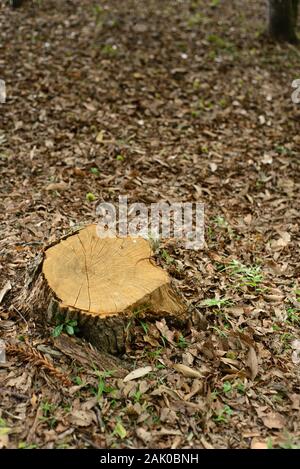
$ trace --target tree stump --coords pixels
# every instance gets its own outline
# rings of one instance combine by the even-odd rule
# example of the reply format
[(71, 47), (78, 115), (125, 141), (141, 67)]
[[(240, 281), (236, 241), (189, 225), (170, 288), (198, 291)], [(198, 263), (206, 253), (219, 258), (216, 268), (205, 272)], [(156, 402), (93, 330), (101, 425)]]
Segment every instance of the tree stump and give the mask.
[(26, 291), (22, 298), (25, 307), (47, 321), (53, 322), (59, 317), (66, 321), (76, 319), (81, 335), (100, 349), (115, 354), (123, 352), (130, 328), (128, 327), (136, 317), (152, 320), (164, 317), (172, 323), (183, 326), (187, 320), (186, 307), (172, 287), (168, 274), (151, 260), (152, 251), (149, 242), (143, 238), (121, 237), (105, 238), (97, 236), (97, 225), (90, 225), (56, 243), (45, 249), (42, 259), (27, 283)]

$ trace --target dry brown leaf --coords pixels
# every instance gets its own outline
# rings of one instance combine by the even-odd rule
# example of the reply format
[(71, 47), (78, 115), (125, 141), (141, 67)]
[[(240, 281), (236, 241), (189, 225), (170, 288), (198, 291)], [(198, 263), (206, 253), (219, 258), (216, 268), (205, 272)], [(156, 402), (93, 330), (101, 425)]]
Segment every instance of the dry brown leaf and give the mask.
[(0, 429), (0, 449), (6, 448), (8, 446), (9, 440), (8, 434), (9, 430), (8, 428), (3, 427), (1, 428)]
[(7, 292), (11, 290), (12, 286), (10, 281), (8, 280), (5, 284), (3, 288), (1, 289), (0, 294), (0, 305), (3, 300)]
[(166, 323), (165, 319), (160, 320), (162, 321), (156, 321), (155, 325), (160, 332), (161, 334), (169, 343), (174, 344), (174, 332), (171, 331)]
[(261, 418), (265, 426), (270, 429), (281, 429), (285, 427), (285, 419), (281, 414), (274, 412), (273, 412)]
[(300, 410), (300, 394), (293, 394), (289, 396), (292, 403), (292, 409), (296, 410)]
[(144, 443), (144, 444), (148, 445), (152, 440), (152, 433), (148, 431), (141, 427), (140, 427), (136, 429), (136, 433), (139, 439), (140, 438)]
[(55, 183), (51, 183), (46, 186), (45, 190), (48, 191), (63, 191), (68, 189), (68, 184), (62, 181), (62, 182)]
[(173, 367), (174, 369), (182, 374), (186, 377), (195, 378), (203, 378), (203, 375), (198, 371), (188, 366), (181, 364), (175, 364)]
[(154, 369), (150, 366), (145, 366), (147, 367), (142, 367), (135, 370), (134, 370), (124, 377), (123, 382), (126, 382), (137, 379), (146, 375), (152, 371)]
[(174, 423), (177, 419), (176, 412), (167, 407), (163, 407), (160, 412), (160, 420), (161, 422)]
[(258, 438), (253, 438), (251, 442), (251, 449), (268, 449), (268, 446), (266, 442), (265, 441)]
[(104, 138), (105, 131), (103, 130), (102, 130), (97, 134), (96, 138), (96, 142), (98, 143), (102, 143)]
[(200, 440), (202, 444), (205, 449), (214, 449), (214, 447), (209, 443), (207, 441), (202, 435), (200, 438)]
[(271, 240), (270, 244), (272, 249), (272, 250), (277, 251), (282, 249), (287, 246), (290, 242), (291, 241), (291, 237), (289, 233), (287, 232), (280, 232), (280, 238), (275, 240)]
[(197, 394), (202, 391), (203, 387), (203, 384), (199, 379), (195, 379), (192, 384), (190, 393), (184, 396), (184, 400), (187, 401), (191, 399), (191, 398)]
[(254, 380), (258, 373), (258, 362), (257, 355), (254, 348), (250, 346), (247, 359), (247, 363), (251, 371), (251, 379)]
[(90, 410), (73, 410), (71, 416), (70, 414), (69, 420), (72, 424), (81, 427), (86, 427), (92, 424), (92, 423), (94, 419), (94, 412)]

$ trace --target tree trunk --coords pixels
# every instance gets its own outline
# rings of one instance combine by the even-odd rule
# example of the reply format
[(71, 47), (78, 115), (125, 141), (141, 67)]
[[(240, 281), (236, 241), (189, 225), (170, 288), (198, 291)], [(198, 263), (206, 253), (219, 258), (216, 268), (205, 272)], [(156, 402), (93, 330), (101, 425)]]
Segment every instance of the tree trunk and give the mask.
[(172, 287), (167, 273), (151, 261), (151, 249), (148, 241), (142, 238), (100, 238), (95, 224), (89, 226), (61, 240), (45, 250), (42, 258), (29, 278), (19, 301), (19, 307), (24, 313), (31, 312), (37, 319), (62, 325), (62, 329), (68, 331), (68, 323), (75, 320), (79, 329), (79, 334), (101, 350), (114, 354), (123, 353), (126, 342), (130, 337), (130, 329), (136, 320), (155, 320), (163, 318), (182, 327), (187, 321), (187, 308)]
[(18, 7), (22, 6), (24, 0), (11, 0), (11, 3), (10, 1), (12, 8), (20, 8)]
[(295, 31), (297, 22), (298, 10), (298, 6), (299, 0), (269, 0), (269, 33), (272, 38), (279, 41), (286, 41), (292, 43), (297, 43), (298, 39)]

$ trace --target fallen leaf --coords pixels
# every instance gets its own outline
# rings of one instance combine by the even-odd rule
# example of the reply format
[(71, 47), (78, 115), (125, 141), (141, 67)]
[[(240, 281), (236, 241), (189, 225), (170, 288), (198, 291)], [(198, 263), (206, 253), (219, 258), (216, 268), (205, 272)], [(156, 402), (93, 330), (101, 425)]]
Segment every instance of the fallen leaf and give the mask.
[(216, 171), (218, 167), (216, 163), (212, 162), (208, 164), (210, 165), (209, 166), (212, 172), (215, 172)]
[(92, 424), (94, 416), (94, 412), (87, 410), (86, 411), (82, 410), (73, 410), (72, 414), (71, 414), (69, 419), (72, 424), (78, 426), (82, 427), (86, 427)]
[(273, 160), (272, 156), (266, 153), (265, 153), (263, 157), (262, 162), (264, 164), (272, 164)]
[(289, 233), (287, 232), (279, 232), (280, 238), (276, 240), (271, 240), (270, 244), (272, 249), (273, 250), (275, 251), (280, 250), (285, 247), (290, 243), (291, 239), (291, 237)]
[(200, 440), (202, 444), (205, 449), (214, 449), (214, 447), (209, 443), (207, 441), (202, 435), (200, 438)]
[(253, 347), (250, 346), (247, 359), (247, 363), (251, 371), (251, 379), (254, 380), (258, 373), (258, 361), (256, 353)]
[(175, 370), (181, 373), (186, 377), (197, 378), (202, 378), (203, 376), (200, 372), (188, 366), (181, 364), (175, 364), (173, 367)]
[(263, 440), (261, 440), (257, 438), (253, 438), (251, 442), (251, 449), (268, 449), (268, 447), (267, 443)]
[(121, 422), (118, 422), (115, 427), (113, 433), (113, 434), (117, 434), (121, 439), (124, 439), (126, 437), (127, 433), (126, 429), (124, 427)]
[(11, 290), (12, 286), (10, 281), (7, 281), (4, 286), (0, 292), (0, 305), (3, 300), (7, 292)]
[(9, 439), (8, 436), (9, 431), (10, 433), (10, 428), (6, 427), (2, 426), (4, 427), (0, 427), (0, 449), (1, 449), (8, 446)]
[(104, 134), (105, 132), (106, 131), (102, 130), (97, 134), (96, 138), (96, 142), (98, 143), (102, 143), (104, 138)]
[(292, 403), (292, 407), (291, 408), (295, 410), (300, 410), (300, 394), (293, 394), (289, 396)]
[(168, 327), (164, 318), (160, 321), (156, 321), (155, 325), (160, 332), (164, 339), (166, 339), (169, 343), (174, 344), (174, 332), (171, 331)]
[(147, 367), (142, 367), (135, 370), (131, 372), (127, 375), (125, 377), (123, 380), (123, 382), (127, 382), (144, 376), (151, 372), (153, 370), (151, 366), (145, 366)]
[(51, 183), (45, 187), (46, 191), (63, 191), (67, 189), (68, 189), (68, 185), (64, 182), (63, 181), (61, 182), (55, 183)]
[(270, 429), (282, 429), (285, 425), (285, 420), (283, 416), (277, 413), (273, 412), (261, 418), (265, 426)]
[(143, 442), (144, 444), (148, 445), (152, 440), (152, 436), (151, 432), (147, 431), (141, 427), (139, 427), (138, 429), (137, 427), (136, 433), (139, 439), (140, 438)]

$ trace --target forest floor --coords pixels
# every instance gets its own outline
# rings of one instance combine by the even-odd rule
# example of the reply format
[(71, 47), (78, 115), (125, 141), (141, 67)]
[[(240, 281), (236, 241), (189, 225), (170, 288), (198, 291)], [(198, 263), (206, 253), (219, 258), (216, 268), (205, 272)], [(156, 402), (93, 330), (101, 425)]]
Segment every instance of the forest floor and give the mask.
[[(7, 346), (7, 362), (0, 365), (0, 447), (19, 448), (152, 448), (292, 448), (300, 445), (300, 332), (299, 188), (300, 104), (292, 104), (292, 81), (300, 77), (300, 47), (270, 43), (263, 38), (265, 2), (180, 0), (29, 1), (15, 12), (2, 1), (0, 23), (0, 78), (6, 81), (7, 99), (0, 114), (0, 337)], [(136, 323), (134, 330), (135, 339), (119, 362), (105, 369), (97, 359), (97, 352), (77, 338), (78, 357), (70, 351), (72, 340), (63, 334), (54, 340), (52, 325), (43, 330), (37, 321), (24, 316), (17, 303), (28, 267), (43, 247), (78, 226), (97, 221), (96, 206), (101, 201), (117, 202), (119, 195), (128, 195), (128, 202), (196, 202), (205, 204), (205, 247), (197, 251), (185, 249), (183, 244), (163, 240), (156, 253), (156, 261), (170, 272), (175, 284), (186, 300), (194, 319), (189, 331), (178, 331), (161, 320), (154, 324)], [(151, 373), (124, 383), (123, 378), (130, 370), (151, 365)]]

